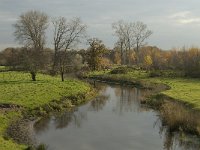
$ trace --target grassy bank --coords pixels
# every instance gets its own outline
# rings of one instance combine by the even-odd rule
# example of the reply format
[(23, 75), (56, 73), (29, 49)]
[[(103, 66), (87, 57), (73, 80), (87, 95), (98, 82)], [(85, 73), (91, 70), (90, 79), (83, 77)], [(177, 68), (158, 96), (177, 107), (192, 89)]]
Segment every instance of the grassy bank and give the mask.
[[(182, 78), (156, 78), (154, 79), (148, 79), (152, 82), (163, 83), (169, 85), (171, 88), (168, 90), (161, 92), (164, 94), (176, 100), (179, 100), (183, 102), (187, 105), (191, 105), (193, 109), (195, 109), (200, 110), (200, 79)], [(146, 80), (148, 80), (147, 78)]]
[[(87, 84), (83, 82), (77, 80), (71, 79), (66, 80), (66, 81), (61, 83), (60, 78), (48, 76), (49, 75), (38, 74), (37, 77), (38, 80), (35, 82), (31, 81), (30, 75), (28, 73), (16, 72), (1, 72), (0, 75), (0, 105), (5, 104), (9, 104), (14, 107), (10, 109), (0, 108), (0, 150), (22, 149), (27, 146), (17, 144), (11, 140), (7, 140), (3, 137), (6, 129), (12, 120), (18, 118), (21, 114), (21, 110), (33, 110), (51, 102), (54, 101), (54, 103), (64, 97), (67, 97), (67, 99), (73, 99), (80, 95), (86, 95), (91, 92), (91, 87)], [(77, 102), (77, 101), (72, 104), (80, 104), (82, 99)], [(21, 109), (17, 111), (15, 107), (16, 107), (20, 106)], [(84, 97), (84, 99), (86, 98), (88, 97)]]
[(159, 77), (155, 77), (153, 78), (149, 77), (149, 73), (148, 73), (144, 71), (133, 70), (128, 72), (124, 74), (111, 74), (110, 71), (102, 72), (92, 72), (87, 75), (89, 77), (100, 77), (106, 80), (108, 79), (108, 80), (132, 82), (136, 82), (139, 81), (147, 83), (145, 84), (152, 83), (160, 83), (168, 85), (171, 88), (168, 90), (162, 91), (162, 93), (174, 99), (179, 100), (186, 103), (187, 104), (192, 105), (194, 109), (199, 109), (200, 111), (200, 79), (185, 78)]

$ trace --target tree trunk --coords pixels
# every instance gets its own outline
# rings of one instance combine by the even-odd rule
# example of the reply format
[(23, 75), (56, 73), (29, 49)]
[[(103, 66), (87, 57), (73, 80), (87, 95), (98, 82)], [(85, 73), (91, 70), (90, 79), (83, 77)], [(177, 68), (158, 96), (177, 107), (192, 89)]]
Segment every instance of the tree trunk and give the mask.
[(31, 74), (32, 81), (36, 81), (36, 72), (32, 71), (30, 72)]
[(52, 70), (55, 74), (56, 70), (57, 69), (55, 69), (57, 65), (57, 48), (55, 47), (54, 57), (53, 61), (53, 65)]
[(140, 60), (139, 59), (139, 44), (137, 40), (136, 54), (136, 64), (138, 65)]
[(64, 73), (65, 72), (61, 71), (61, 79), (63, 83), (64, 81)]
[(127, 47), (125, 51), (126, 53), (126, 57), (125, 64), (128, 65), (128, 59), (129, 59)]
[(121, 53), (120, 51), (121, 55), (121, 65), (125, 64), (124, 63), (123, 56), (123, 42), (120, 43), (120, 47)]

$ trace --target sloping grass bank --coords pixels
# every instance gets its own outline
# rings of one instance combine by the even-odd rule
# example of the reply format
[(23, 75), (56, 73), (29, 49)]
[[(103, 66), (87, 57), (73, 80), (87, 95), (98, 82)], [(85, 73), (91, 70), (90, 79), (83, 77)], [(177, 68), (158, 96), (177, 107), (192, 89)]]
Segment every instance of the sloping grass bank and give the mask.
[(4, 108), (0, 107), (0, 150), (12, 150), (23, 149), (27, 146), (17, 144), (11, 140), (4, 138), (5, 132), (11, 122), (22, 115), (24, 111), (39, 110), (44, 106), (51, 103), (51, 108), (58, 107), (56, 101), (60, 101), (61, 99), (65, 98), (67, 106), (77, 105), (81, 103), (87, 99), (90, 94), (94, 94), (90, 85), (80, 81), (72, 79), (69, 79), (62, 83), (59, 78), (41, 74), (37, 74), (37, 81), (33, 82), (29, 79), (31, 79), (28, 73), (18, 72), (0, 72), (0, 106), (5, 106), (2, 104), (8, 104), (14, 108)]
[(125, 74), (111, 74), (111, 73), (107, 71), (106, 73), (102, 72), (91, 72), (86, 76), (90, 78), (95, 78), (103, 80), (105, 80), (127, 84), (131, 83), (140, 84), (142, 83), (144, 87), (152, 87), (156, 86), (155, 83), (160, 84), (164, 84), (168, 86), (167, 90), (162, 91), (161, 93), (162, 93), (169, 97), (183, 102), (189, 105), (192, 105), (192, 108), (200, 110), (200, 79), (184, 78), (169, 78), (157, 77), (153, 78), (149, 77), (149, 74), (144, 71), (139, 71), (135, 70), (135, 71), (128, 72)]
[(182, 78), (154, 78), (152, 79), (147, 79), (145, 80), (149, 80), (152, 82), (161, 83), (169, 85), (172, 88), (168, 89), (170, 90), (162, 91), (162, 93), (176, 100), (182, 101), (183, 102), (187, 105), (193, 106), (190, 108), (200, 110), (200, 79)]

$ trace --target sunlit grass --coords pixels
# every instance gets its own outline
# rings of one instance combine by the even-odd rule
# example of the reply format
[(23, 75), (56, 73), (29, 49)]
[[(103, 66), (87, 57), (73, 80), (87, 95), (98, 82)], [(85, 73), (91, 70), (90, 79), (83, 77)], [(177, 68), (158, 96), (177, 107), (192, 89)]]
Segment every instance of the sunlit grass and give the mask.
[(155, 78), (153, 79), (149, 79), (155, 82), (160, 82), (168, 85), (172, 88), (169, 90), (161, 92), (175, 99), (177, 99), (189, 103), (187, 104), (192, 104), (194, 108), (200, 109), (200, 79), (178, 78), (173, 79), (169, 78)]
[(91, 88), (86, 84), (77, 80), (71, 79), (66, 80), (66, 81), (61, 83), (60, 78), (48, 76), (49, 75), (38, 74), (37, 77), (37, 81), (35, 82), (31, 81), (31, 79), (28, 73), (10, 72), (3, 72), (5, 73), (0, 73), (0, 103), (4, 103), (15, 104), (20, 105), (26, 107), (33, 108), (49, 102), (50, 101), (54, 99), (57, 100), (63, 96), (67, 96), (74, 95), (81, 93), (88, 92)]

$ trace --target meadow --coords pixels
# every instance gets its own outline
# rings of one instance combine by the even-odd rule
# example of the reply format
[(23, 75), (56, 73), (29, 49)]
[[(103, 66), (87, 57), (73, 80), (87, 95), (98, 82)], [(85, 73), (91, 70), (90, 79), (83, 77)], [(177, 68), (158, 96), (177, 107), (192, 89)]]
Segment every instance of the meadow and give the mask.
[(37, 81), (33, 82), (30, 77), (29, 73), (17, 72), (3, 72), (1, 73), (0, 74), (0, 103), (13, 104), (19, 105), (24, 107), (33, 108), (40, 106), (49, 102), (53, 100), (59, 100), (60, 97), (67, 96), (76, 95), (80, 93), (89, 92), (90, 88), (87, 84), (77, 80), (73, 79), (69, 79), (64, 82), (61, 82), (59, 77), (52, 77), (48, 75), (38, 74), (37, 77)]
[[(91, 87), (86, 83), (73, 79), (68, 79), (63, 82), (61, 82), (59, 77), (52, 77), (48, 75), (41, 74), (37, 74), (37, 81), (31, 81), (30, 74), (23, 72), (15, 72), (9, 71), (11, 72), (0, 72), (0, 104), (8, 104), (15, 105), (19, 106), (28, 110), (32, 110), (33, 109), (49, 103), (53, 100), (59, 101), (62, 97), (66, 96), (70, 97), (71, 96), (75, 96), (79, 94), (85, 95), (91, 91)], [(5, 132), (10, 123), (17, 118), (22, 117), (22, 112), (19, 110), (8, 110), (0, 109), (0, 150), (19, 150), (27, 147), (24, 145), (20, 145), (16, 143), (10, 139), (4, 138)]]

